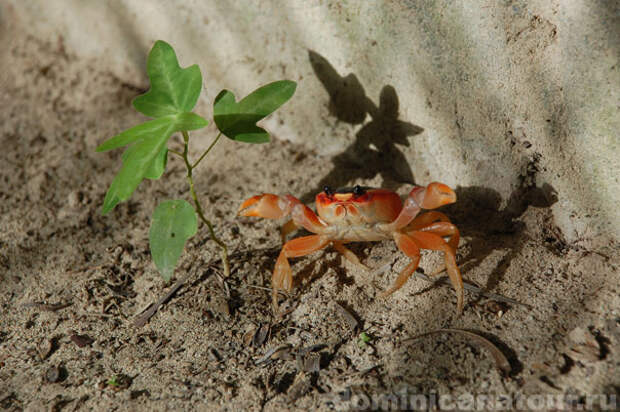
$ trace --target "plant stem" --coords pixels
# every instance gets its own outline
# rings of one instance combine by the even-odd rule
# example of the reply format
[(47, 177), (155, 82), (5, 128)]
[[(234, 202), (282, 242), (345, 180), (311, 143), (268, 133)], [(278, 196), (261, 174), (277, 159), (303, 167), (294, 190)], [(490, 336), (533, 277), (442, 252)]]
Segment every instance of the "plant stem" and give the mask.
[(195, 168), (209, 152), (212, 148), (215, 145), (222, 135), (222, 133), (220, 132), (215, 139), (202, 155), (199, 158), (192, 166), (192, 168)]
[(214, 231), (212, 223), (205, 217), (202, 207), (199, 201), (194, 187), (193, 174), (193, 169), (204, 157), (217, 141), (221, 135), (221, 132), (218, 136), (205, 152), (194, 165), (191, 164), (188, 157), (189, 135), (187, 131), (182, 131), (184, 142), (184, 149), (182, 155), (187, 168), (187, 178), (189, 183), (191, 195), (194, 202), (196, 211), (199, 217), (208, 228), (212, 240), (218, 244), (221, 249), (220, 253), (224, 267), (224, 274), (227, 278), (230, 274), (230, 270), (226, 245), (217, 237)]
[(171, 153), (172, 153), (178, 156), (183, 157), (183, 154), (177, 151), (172, 149), (168, 149), (168, 152)]

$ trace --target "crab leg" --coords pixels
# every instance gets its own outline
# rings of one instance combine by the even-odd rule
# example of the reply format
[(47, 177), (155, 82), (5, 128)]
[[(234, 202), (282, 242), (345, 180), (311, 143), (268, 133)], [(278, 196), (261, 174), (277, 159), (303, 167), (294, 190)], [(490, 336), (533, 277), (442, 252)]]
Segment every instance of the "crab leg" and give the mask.
[(345, 247), (343, 243), (339, 242), (333, 242), (334, 249), (340, 253), (348, 260), (353, 263), (366, 269), (369, 270), (370, 268), (361, 262), (357, 256), (349, 249)]
[(320, 235), (312, 235), (294, 239), (284, 244), (275, 265), (272, 277), (272, 299), (274, 308), (278, 307), (277, 290), (285, 290), (289, 292), (292, 290), (292, 271), (287, 258), (299, 257), (307, 255), (326, 247), (330, 242), (328, 238)]
[(409, 257), (411, 261), (401, 272), (392, 286), (381, 294), (382, 297), (386, 297), (393, 293), (402, 287), (417, 268), (420, 260), (420, 251), (418, 246), (412, 238), (405, 234), (396, 232), (394, 238), (399, 249)]
[(458, 228), (454, 225), (448, 222), (436, 222), (429, 225), (419, 228), (418, 231), (431, 232), (438, 235), (442, 237), (450, 237), (447, 243), (448, 243), (455, 253), (458, 246), (460, 238), (460, 234)]
[(429, 211), (414, 218), (406, 227), (403, 231), (405, 232), (414, 230), (418, 230), (423, 227), (427, 226), (435, 222), (450, 222), (450, 219), (443, 213), (436, 211)]
[(293, 220), (288, 220), (280, 229), (281, 240), (283, 244), (286, 242), (286, 237), (291, 233), (299, 229), (299, 225), (298, 227)]
[(251, 197), (243, 202), (239, 209), (238, 214), (242, 216), (263, 217), (263, 218), (276, 219), (290, 215), (295, 225), (304, 228), (313, 233), (322, 233), (325, 227), (312, 210), (303, 204), (296, 198), (290, 195), (283, 196), (279, 196), (272, 194), (264, 194)]
[(402, 210), (394, 221), (385, 227), (390, 231), (395, 231), (406, 227), (417, 215), (421, 209), (434, 209), (443, 205), (456, 202), (456, 194), (447, 185), (440, 183), (434, 182), (425, 187), (414, 187), (405, 201)]
[[(431, 232), (438, 235), (442, 237), (450, 237), (447, 243), (452, 248), (455, 254), (459, 244), (460, 234), (458, 228), (454, 225), (450, 223), (446, 222), (437, 222), (426, 226), (419, 228), (419, 231), (426, 232)], [(438, 268), (429, 275), (433, 277), (437, 275), (442, 272), (446, 268), (445, 264)]]
[(457, 311), (460, 315), (463, 310), (463, 303), (464, 299), (463, 292), (464, 288), (462, 278), (456, 262), (454, 249), (438, 234), (422, 231), (414, 231), (407, 234), (420, 248), (434, 250), (439, 250), (444, 252), (446, 269), (457, 296)]

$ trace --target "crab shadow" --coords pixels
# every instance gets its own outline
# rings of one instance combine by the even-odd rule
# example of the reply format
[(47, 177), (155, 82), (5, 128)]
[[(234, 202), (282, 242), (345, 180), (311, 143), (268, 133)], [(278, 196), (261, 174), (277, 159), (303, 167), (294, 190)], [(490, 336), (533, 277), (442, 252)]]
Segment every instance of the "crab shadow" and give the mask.
[[(515, 189), (511, 194), (504, 207), (500, 208), (502, 201), (500, 194), (492, 189), (478, 186), (464, 187), (457, 187), (455, 191), (458, 199), (457, 203), (447, 206), (444, 210), (457, 226), (462, 234), (470, 238), (469, 245), (470, 253), (458, 263), (464, 276), (472, 269), (478, 266), (494, 251), (500, 249), (509, 251), (500, 260), (494, 269), (490, 272), (484, 289), (493, 290), (503, 279), (513, 259), (520, 254), (524, 246), (531, 238), (521, 217), (529, 207), (542, 208), (548, 208), (558, 201), (556, 192), (550, 184), (544, 184), (540, 187), (532, 186), (526, 186)], [(556, 253), (562, 249), (563, 239), (550, 236), (545, 239), (545, 246)]]
[[(371, 179), (378, 175), (383, 178), (385, 187), (414, 183), (414, 176), (405, 156), (398, 146), (410, 146), (408, 137), (421, 133), (423, 128), (408, 122), (399, 120), (399, 101), (395, 88), (389, 85), (384, 86), (380, 93), (378, 106), (367, 96), (362, 85), (356, 76), (352, 73), (342, 77), (322, 55), (310, 50), (309, 59), (315, 74), (326, 90), (329, 96), (329, 112), (340, 121), (354, 125), (363, 124), (351, 145), (332, 159), (333, 166), (314, 188), (300, 197), (303, 202), (312, 202), (316, 193), (322, 190), (324, 186), (341, 187), (357, 179)], [(366, 124), (367, 115), (370, 115), (370, 120)]]

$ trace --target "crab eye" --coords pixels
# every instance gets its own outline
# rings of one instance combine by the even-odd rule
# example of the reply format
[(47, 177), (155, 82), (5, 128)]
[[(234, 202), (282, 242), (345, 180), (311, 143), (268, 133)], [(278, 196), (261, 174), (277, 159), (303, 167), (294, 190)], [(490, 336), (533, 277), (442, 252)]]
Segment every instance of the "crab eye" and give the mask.
[(326, 184), (323, 189), (325, 194), (329, 196), (331, 196), (333, 193), (332, 189), (328, 186)]
[(361, 186), (357, 185), (353, 187), (353, 194), (357, 196), (364, 194), (364, 190)]

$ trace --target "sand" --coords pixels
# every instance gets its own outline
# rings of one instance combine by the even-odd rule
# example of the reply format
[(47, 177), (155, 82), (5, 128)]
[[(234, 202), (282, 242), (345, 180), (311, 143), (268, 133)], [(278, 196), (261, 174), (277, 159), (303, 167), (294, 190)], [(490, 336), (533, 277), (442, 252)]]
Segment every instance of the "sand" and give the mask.
[[(163, 179), (143, 182), (132, 198), (105, 217), (99, 213), (105, 193), (120, 164), (121, 151), (95, 153), (95, 147), (107, 138), (143, 120), (131, 107), (130, 101), (149, 85), (127, 84), (91, 61), (67, 54), (61, 39), (45, 42), (26, 37), (12, 45), (0, 95), (0, 163), (0, 407), (9, 410), (187, 410), (191, 409), (268, 410), (345, 410), (390, 401), (390, 393), (400, 401), (415, 393), (457, 396), (471, 394), (522, 396), (538, 394), (568, 396), (585, 405), (587, 394), (617, 394), (620, 390), (620, 313), (618, 244), (593, 237), (568, 243), (555, 223), (549, 206), (557, 199), (552, 187), (535, 187), (536, 160), (523, 176), (523, 184), (502, 207), (498, 193), (484, 187), (457, 187), (458, 203), (442, 209), (462, 231), (457, 260), (465, 281), (523, 304), (508, 304), (467, 291), (464, 315), (455, 314), (456, 297), (451, 287), (414, 278), (387, 300), (379, 297), (408, 261), (392, 242), (358, 243), (350, 247), (373, 271), (366, 271), (341, 258), (332, 248), (292, 261), (297, 283), (293, 294), (282, 305), (289, 313), (275, 318), (270, 307), (270, 275), (281, 246), (277, 222), (235, 216), (241, 200), (261, 192), (288, 193), (309, 200), (327, 179), (349, 185), (385, 186), (405, 196), (412, 186), (401, 183), (390, 156), (376, 156), (371, 174), (351, 150), (346, 156), (324, 157), (275, 135), (269, 144), (254, 146), (222, 140), (195, 174), (198, 193), (219, 237), (230, 247), (231, 276), (224, 279), (217, 249), (203, 226), (189, 242), (172, 281), (188, 276), (186, 284), (142, 327), (133, 326), (135, 317), (169, 290), (151, 261), (148, 245), (149, 218), (159, 200), (189, 197), (182, 163), (171, 157)], [(485, 337), (508, 358), (509, 372), (499, 370), (490, 350), (464, 334), (436, 333), (412, 341), (407, 339), (444, 328), (464, 329)], [(192, 155), (197, 157), (216, 135), (213, 126), (192, 135)], [(423, 252), (421, 271), (429, 274), (443, 262), (437, 252)], [(202, 102), (195, 110), (208, 116), (211, 108)], [(181, 145), (175, 136), (171, 148)]]

